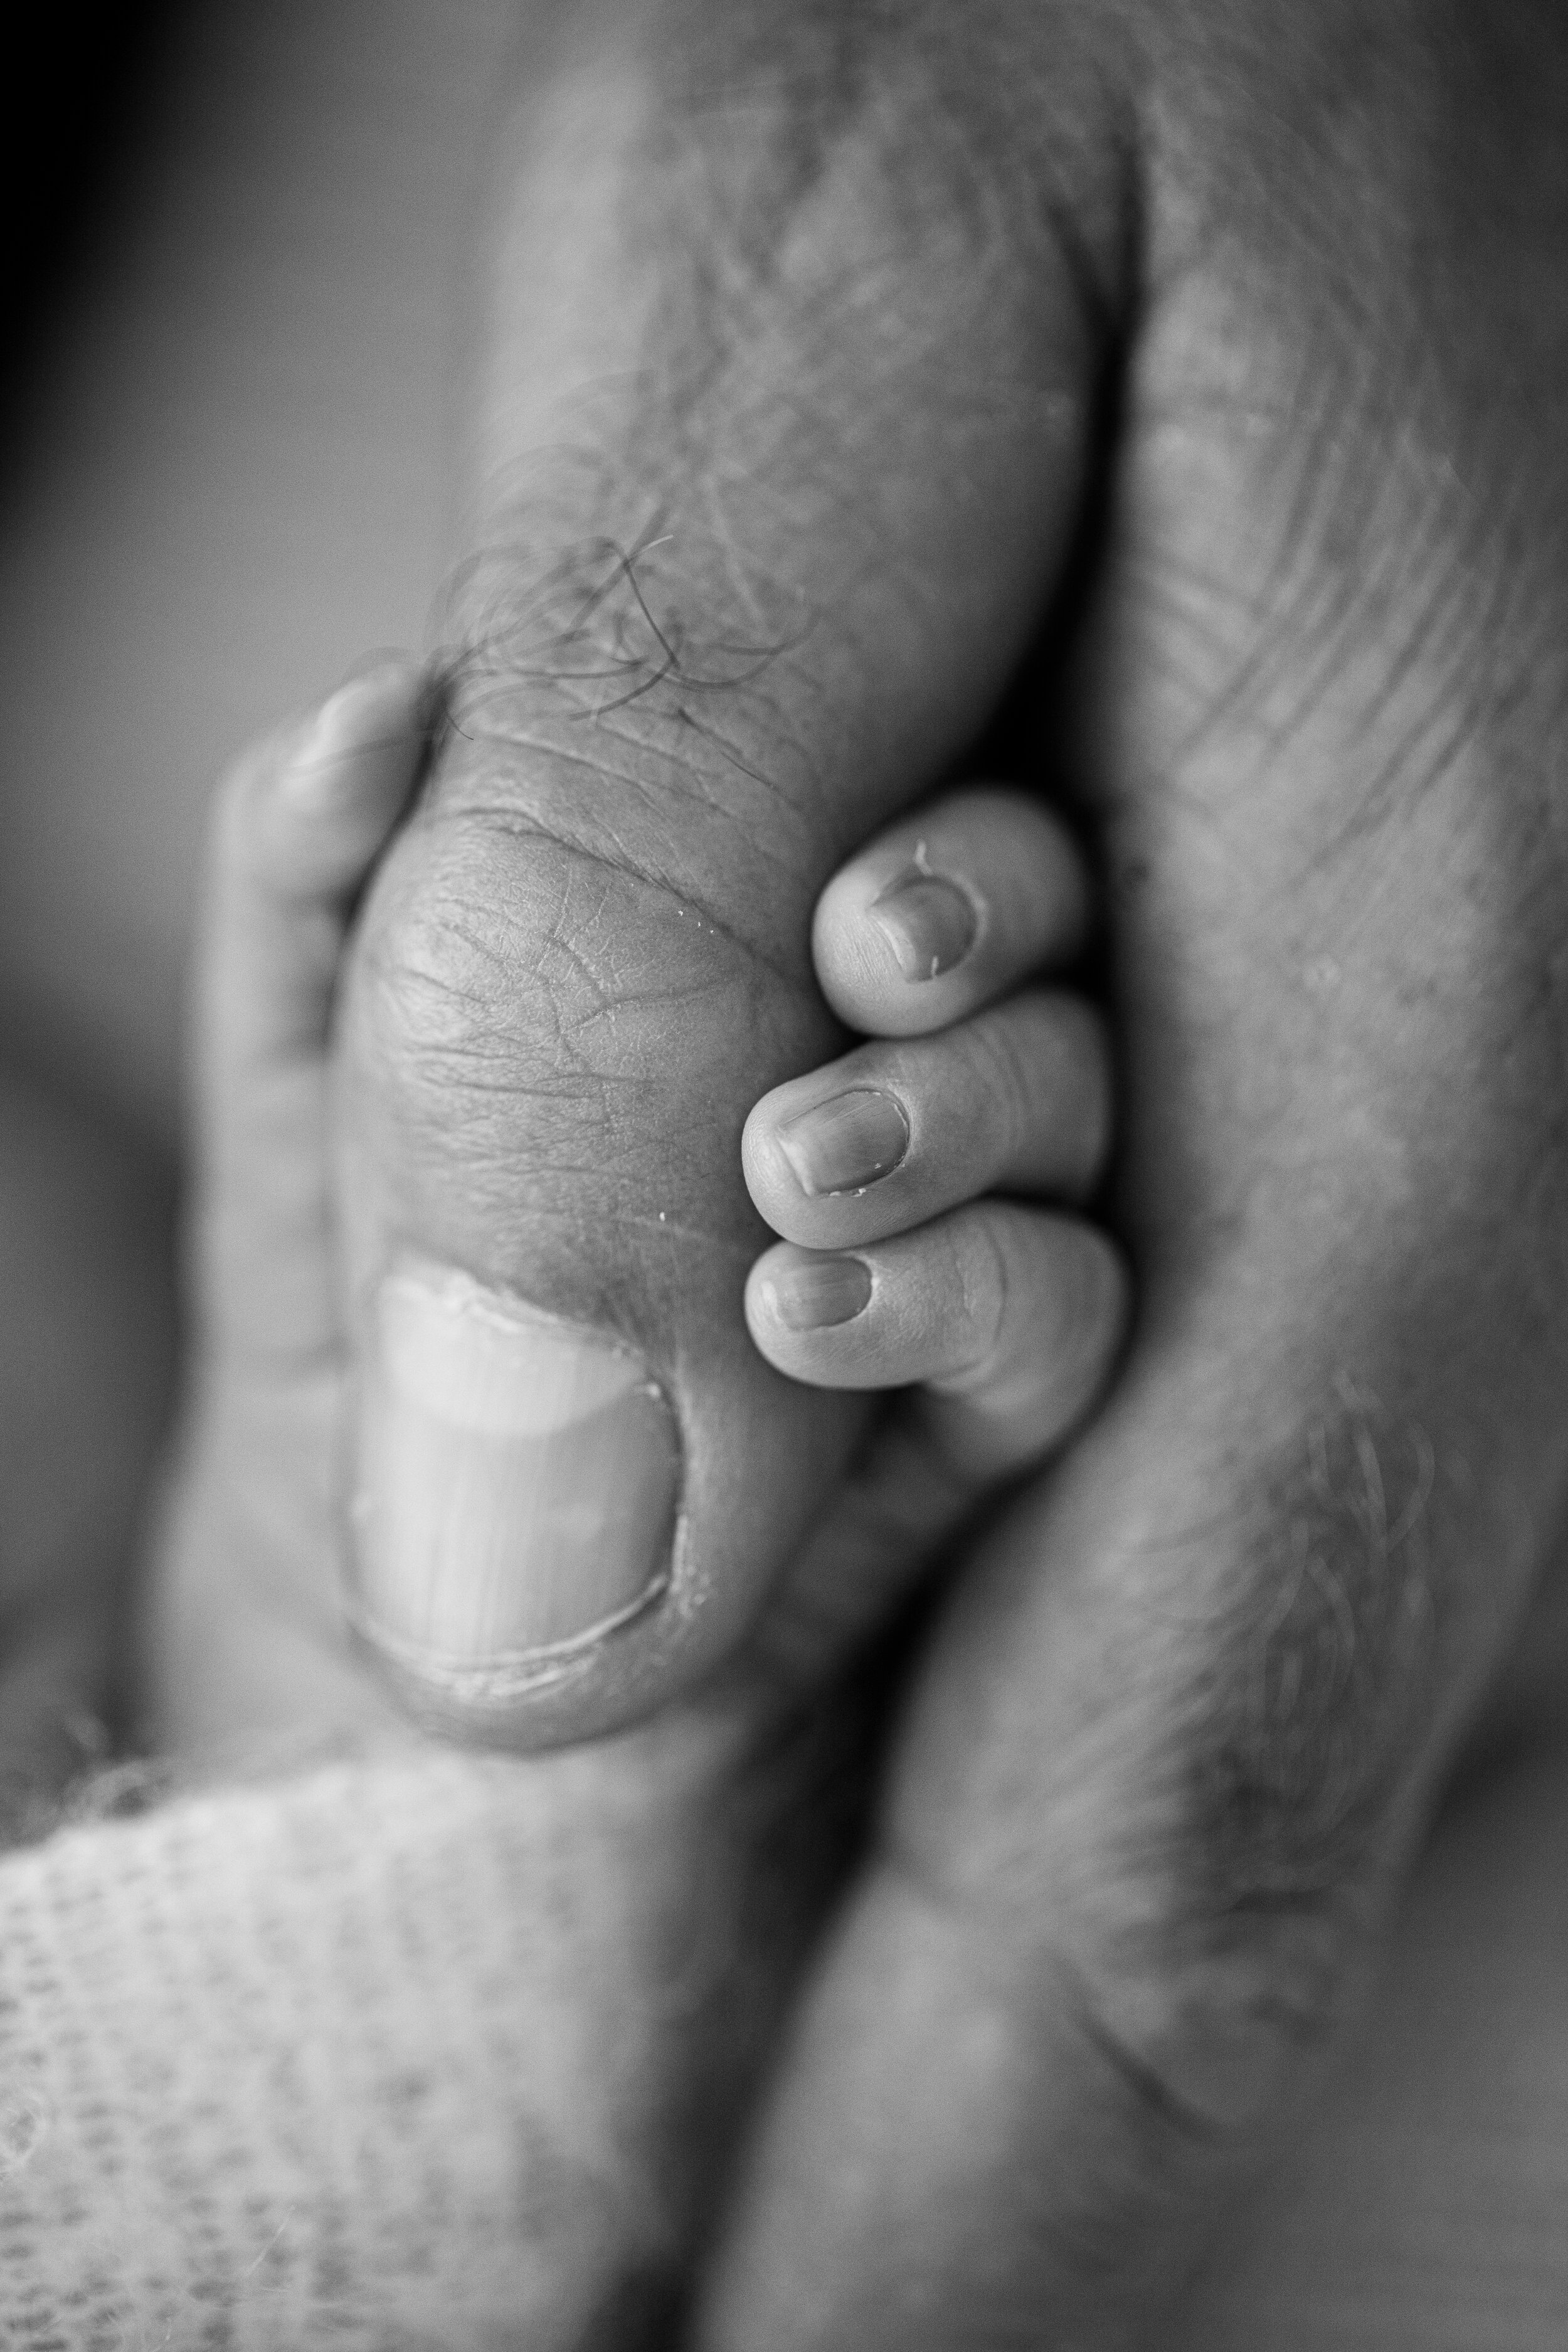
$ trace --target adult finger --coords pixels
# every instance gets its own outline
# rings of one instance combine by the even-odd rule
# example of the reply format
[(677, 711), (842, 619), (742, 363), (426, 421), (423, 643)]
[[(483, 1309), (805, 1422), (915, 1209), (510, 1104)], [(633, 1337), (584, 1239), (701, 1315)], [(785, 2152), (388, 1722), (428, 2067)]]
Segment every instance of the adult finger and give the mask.
[[(1142, 1305), (1121, 1384), (1080, 1447), (1024, 1501), (963, 1575), (904, 1730), (877, 1851), (805, 2005), (720, 2273), (705, 2341), (734, 2348), (1043, 2343), (1112, 2348), (1149, 2340), (1217, 2213), (1277, 2142), (1360, 1985), (1439, 1778), (1528, 1599), (1568, 1481), (1563, 1397), (1568, 1164), (1561, 1126), (1563, 887), (1539, 825), (1556, 801), (1568, 684), (1568, 593), (1554, 521), (1568, 507), (1568, 460), (1551, 425), (1568, 317), (1552, 254), (1567, 229), (1568, 35), (1543, 11), (1443, 51), (1405, 27), (1373, 85), (1332, 11), (1289, 15), (1320, 41), (1309, 89), (1261, 47), (1209, 81), (1189, 54), (1167, 61), (1158, 152), (1145, 189), (1151, 252), (1164, 267), (1130, 325), (1124, 422), (1083, 656), (1080, 755), (1105, 825), (1127, 1145), (1122, 1201)], [(1240, 202), (1236, 165), (1290, 121), (1291, 187)], [(1524, 315), (1537, 323), (1504, 400), (1479, 400), (1484, 354)], [(1443, 223), (1415, 285), (1401, 229), (1415, 194)], [(1532, 188), (1529, 229), (1509, 192)]]
[(705, 2343), (742, 2347), (1136, 2342), (1187, 2273), (1225, 2199), (1268, 2156), (1363, 1980), (1454, 1732), (1483, 1687), (1526, 1580), (1532, 1529), (1560, 1474), (1513, 1448), (1479, 1495), (1473, 1472), (1489, 1421), (1409, 1377), (1409, 1362), (1455, 1343), (1436, 1318), (1383, 1354), (1389, 1402), (1333, 1370), (1342, 1350), (1369, 1366), (1368, 1328), (1343, 1309), (1315, 1363), (1296, 1344), (1308, 1299), (1260, 1346), (1250, 1279), (1203, 1335), (1160, 1333), (1079, 1445), (969, 1564), (924, 1672), (879, 1838), (797, 2020), (717, 2280)]
[[(355, 1621), (411, 1706), (463, 1736), (518, 1743), (569, 1738), (629, 1719), (693, 1684), (742, 1644), (860, 1439), (861, 1402), (784, 1381), (752, 1346), (742, 1308), (744, 1272), (767, 1237), (745, 1195), (737, 1145), (757, 1095), (837, 1048), (808, 956), (813, 906), (850, 848), (936, 785), (974, 732), (1068, 555), (1083, 484), (1100, 342), (1082, 255), (1005, 196), (972, 212), (973, 142), (934, 153), (927, 134), (931, 23), (868, 16), (866, 77), (828, 105), (843, 60), (826, 18), (701, 7), (681, 26), (638, 9), (572, 16), (588, 59), (540, 89), (514, 142), (486, 423), (486, 550), (458, 583), (452, 728), (420, 811), (377, 877), (344, 997), (345, 1234), (356, 1339)], [(899, 498), (873, 514), (857, 501), (866, 443), (906, 435)], [(1111, 239), (1110, 145), (1084, 148), (1085, 206)], [(943, 105), (964, 107), (964, 42), (941, 33)], [(809, 195), (794, 174), (804, 105), (825, 142)], [(887, 320), (898, 315), (900, 363), (889, 372)], [(1024, 252), (993, 253), (996, 222)]]

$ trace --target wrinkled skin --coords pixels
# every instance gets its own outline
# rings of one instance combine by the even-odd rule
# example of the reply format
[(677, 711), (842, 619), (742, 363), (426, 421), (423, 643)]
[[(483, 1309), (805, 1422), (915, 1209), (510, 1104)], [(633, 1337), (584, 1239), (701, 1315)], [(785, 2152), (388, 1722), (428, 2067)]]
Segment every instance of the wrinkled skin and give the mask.
[[(408, 1244), (639, 1341), (685, 1414), (700, 1544), (693, 1584), (620, 1652), (481, 1736), (559, 1740), (656, 1706), (739, 1651), (806, 1532), (802, 1469), (851, 1458), (860, 1410), (784, 1388), (740, 1352), (739, 1279), (756, 1246), (733, 1145), (750, 1100), (832, 1042), (805, 961), (810, 904), (845, 850), (952, 769), (1009, 688), (1039, 788), (1077, 800), (1103, 862), (1126, 1128), (1117, 1207), (1142, 1302), (1119, 1387), (1089, 1434), (960, 1561), (889, 1752), (881, 1828), (801, 1998), (705, 2287), (696, 2336), (713, 2347), (1133, 2344), (1154, 2326), (1223, 2198), (1267, 2148), (1354, 1996), (1448, 1761), (1500, 1682), (1552, 1552), (1564, 1483), (1563, 755), (1568, 700), (1568, 457), (1558, 424), (1568, 355), (1568, 31), (1550, 6), (1350, 5), (742, 9), (690, 4), (578, 29), (516, 131), (480, 434), (479, 562), (457, 593), (456, 731), (367, 906), (342, 1039), (350, 1291)], [(649, 1236), (653, 1205), (679, 1201), (679, 1233)]]

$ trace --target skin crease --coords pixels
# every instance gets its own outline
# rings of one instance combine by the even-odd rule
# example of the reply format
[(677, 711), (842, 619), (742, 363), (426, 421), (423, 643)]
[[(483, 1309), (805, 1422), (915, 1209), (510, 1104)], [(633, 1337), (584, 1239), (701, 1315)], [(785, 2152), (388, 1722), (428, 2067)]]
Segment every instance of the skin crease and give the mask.
[[(942, 777), (1034, 651), (1022, 709), (1040, 774), (1073, 793), (1105, 862), (1125, 1139), (1119, 1204), (1142, 1302), (1122, 1381), (1094, 1430), (963, 1561), (889, 1746), (880, 1827), (795, 2010), (700, 2298), (695, 2340), (724, 2347), (1140, 2343), (1197, 2256), (1209, 2220), (1283, 2127), (1357, 1990), (1453, 1749), (1483, 1703), (1548, 1558), (1564, 1486), (1562, 770), (1568, 668), (1561, 435), (1568, 40), (1550, 9), (1319, 5), (982, 9), (950, 47), (938, 14), (686, 9), (592, 27), (518, 133), (480, 439), (481, 561), (460, 586), (456, 734), (372, 892), (346, 999), (341, 1098), (352, 1291), (407, 1239), (640, 1340), (680, 1395), (712, 1538), (690, 1603), (520, 1735), (557, 1739), (647, 1708), (731, 1655), (805, 1528), (765, 1505), (800, 1457), (847, 1459), (860, 1424), (839, 1402), (770, 1390), (739, 1350), (732, 1294), (755, 1236), (732, 1148), (751, 1100), (834, 1046), (804, 979), (810, 904), (845, 850)], [(655, 1260), (641, 1214), (656, 1178), (683, 1199), (687, 1233)], [(636, 1078), (657, 1054), (664, 1092), (655, 1119)], [(1072, 609), (1037, 632), (1074, 556)]]

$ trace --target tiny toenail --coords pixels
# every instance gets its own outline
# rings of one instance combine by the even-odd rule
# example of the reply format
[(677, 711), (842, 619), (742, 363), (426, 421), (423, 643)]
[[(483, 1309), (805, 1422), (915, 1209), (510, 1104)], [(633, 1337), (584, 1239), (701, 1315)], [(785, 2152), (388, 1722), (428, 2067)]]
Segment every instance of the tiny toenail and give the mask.
[(779, 1321), (791, 1329), (806, 1330), (832, 1327), (854, 1319), (870, 1302), (873, 1286), (870, 1269), (860, 1258), (845, 1255), (826, 1255), (799, 1260), (769, 1276), (763, 1285), (764, 1296)]
[(335, 692), (318, 711), (292, 756), (284, 762), (279, 784), (287, 799), (303, 812), (325, 814), (353, 799), (357, 778), (353, 762), (344, 760), (344, 751), (363, 748), (364, 732), (380, 719), (388, 741), (409, 732), (409, 683), (406, 672), (389, 664), (353, 678)]
[(813, 1107), (779, 1129), (779, 1142), (804, 1192), (809, 1197), (861, 1191), (895, 1170), (906, 1156), (910, 1139), (910, 1121), (901, 1102), (880, 1089), (849, 1089)]
[(905, 980), (921, 982), (935, 978), (959, 963), (973, 947), (978, 929), (976, 909), (966, 893), (948, 878), (929, 872), (923, 864), (913, 864), (893, 881), (870, 906), (870, 916), (890, 943)]
[(457, 1270), (416, 1263), (388, 1275), (374, 1300), (358, 1399), (353, 1611), (363, 1632), (415, 1668), (526, 1671), (604, 1637), (646, 1608), (668, 1584), (681, 1468), (677, 1425), (669, 1402), (637, 1352), (603, 1334), (545, 1314)]

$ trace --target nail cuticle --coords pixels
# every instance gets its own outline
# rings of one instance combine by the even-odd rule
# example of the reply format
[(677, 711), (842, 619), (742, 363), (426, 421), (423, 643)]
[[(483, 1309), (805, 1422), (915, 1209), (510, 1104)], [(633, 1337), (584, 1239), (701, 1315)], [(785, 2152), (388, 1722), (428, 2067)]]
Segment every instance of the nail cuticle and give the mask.
[(570, 1637), (482, 1660), (443, 1654), (391, 1631), (351, 1598), (344, 1615), (352, 1633), (406, 1674), (451, 1696), (479, 1703), (518, 1697), (575, 1679), (592, 1666), (608, 1641), (662, 1601), (670, 1589), (673, 1577), (667, 1571), (627, 1605)]

